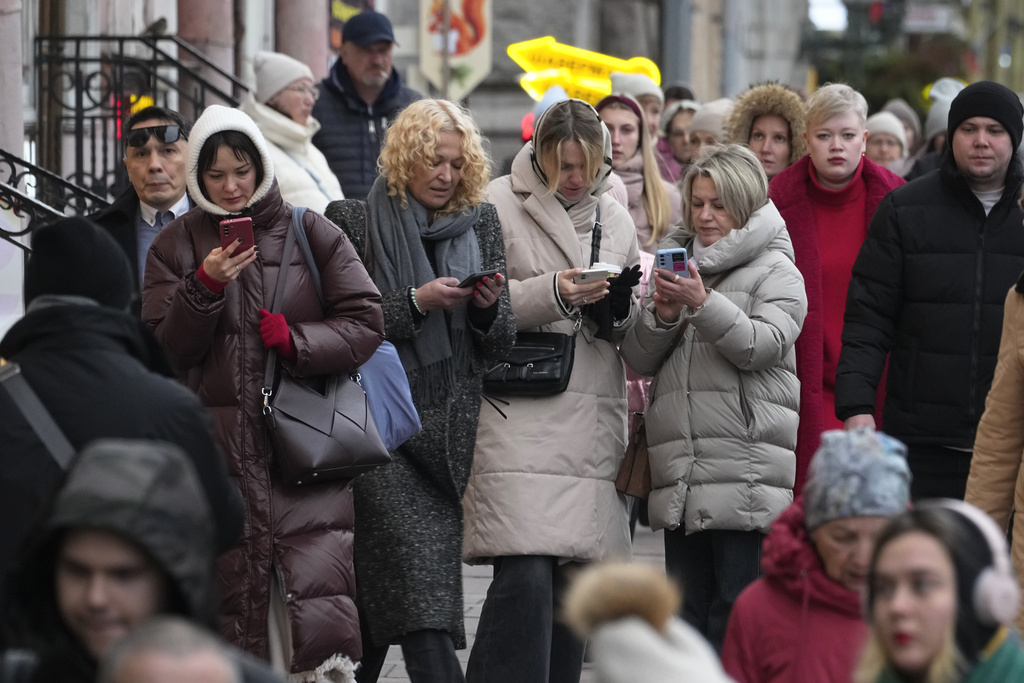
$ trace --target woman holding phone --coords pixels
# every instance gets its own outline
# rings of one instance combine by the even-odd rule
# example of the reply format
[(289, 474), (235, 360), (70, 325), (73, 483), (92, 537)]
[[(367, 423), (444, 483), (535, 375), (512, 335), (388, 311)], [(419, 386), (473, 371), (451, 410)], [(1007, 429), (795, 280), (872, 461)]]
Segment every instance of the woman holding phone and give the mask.
[(688, 276), (658, 268), (640, 319), (621, 345), (624, 359), (640, 373), (654, 376), (646, 423), (653, 490), (647, 502), (652, 529), (665, 528), (666, 569), (684, 590), (683, 616), (720, 651), (731, 607), (742, 590), (760, 575), (761, 543), (770, 524), (793, 500), (799, 395), (794, 348), (808, 306), (784, 221), (767, 196), (768, 179), (758, 158), (748, 148), (733, 144), (709, 148), (693, 162), (682, 182), (684, 225), (660, 244), (664, 248), (686, 248), (691, 255)]
[[(219, 442), (245, 500), (247, 515), (242, 543), (222, 556), (219, 564), (223, 634), (228, 641), (268, 660), (282, 672), (330, 675), (349, 681), (361, 655), (352, 553), (353, 503), (351, 489), (341, 481), (286, 488), (274, 463), (262, 413), (265, 354), (273, 348), (293, 375), (306, 376), (352, 372), (370, 357), (382, 341), (384, 326), (379, 295), (346, 235), (320, 215), (307, 210), (302, 223), (322, 280), (324, 304), (313, 287), (301, 250), (293, 249), (281, 312), (269, 314), (286, 236), (292, 223), (292, 207), (281, 198), (266, 142), (254, 122), (240, 111), (214, 105), (207, 108), (192, 129), (186, 158), (187, 186), (197, 208), (173, 222), (158, 235), (148, 255), (142, 313), (193, 390), (211, 410)], [(250, 223), (255, 246), (242, 250), (244, 235), (221, 247), (224, 230), (245, 230)]]
[[(486, 405), (481, 412), (473, 467), (464, 501), (466, 520), (464, 556), (471, 563), (494, 563), (494, 578), (485, 600), (466, 674), (470, 683), (503, 683), (507, 681), (579, 681), (584, 646), (560, 620), (559, 607), (567, 578), (579, 563), (626, 557), (631, 553), (625, 498), (615, 490), (614, 481), (626, 444), (626, 392), (623, 365), (616, 346), (638, 315), (634, 289), (639, 281), (639, 254), (634, 227), (626, 210), (606, 193), (611, 163), (611, 138), (593, 107), (579, 99), (554, 103), (536, 122), (533, 140), (516, 155), (510, 175), (494, 180), (487, 190), (500, 215), (508, 258), (510, 296), (520, 330), (575, 335), (575, 355), (566, 391), (552, 395), (508, 398), (507, 419)], [(577, 276), (592, 263), (605, 263), (623, 272), (619, 278), (580, 284)]]
[(495, 207), (483, 201), (490, 168), (478, 129), (466, 110), (450, 101), (427, 99), (411, 103), (389, 127), (380, 159), (381, 172), (364, 203), (357, 201), (334, 202), (326, 212), (349, 236), (363, 257), (382, 295), (387, 338), (398, 349), (424, 430), (394, 451), (392, 462), (356, 479), (354, 486), (358, 525), (355, 553), (363, 626), (364, 657), (358, 680), (363, 683), (377, 680), (390, 644), (400, 644), (410, 681), (450, 683), (464, 680), (455, 651), (466, 647), (461, 562), (463, 530), (462, 499), (471, 466), (485, 370), (511, 349), (516, 329), (506, 285), (505, 247)]

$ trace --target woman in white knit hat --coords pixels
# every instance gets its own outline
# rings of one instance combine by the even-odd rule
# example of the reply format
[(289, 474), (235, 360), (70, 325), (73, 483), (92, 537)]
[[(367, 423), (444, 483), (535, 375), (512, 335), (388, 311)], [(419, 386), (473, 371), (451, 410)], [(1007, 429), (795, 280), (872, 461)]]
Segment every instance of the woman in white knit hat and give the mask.
[(734, 100), (727, 98), (722, 98), (700, 105), (689, 125), (691, 158), (695, 160), (708, 147), (713, 145), (724, 144), (728, 141), (727, 122), (734, 106)]
[(306, 64), (280, 53), (261, 51), (256, 53), (253, 60), (256, 87), (253, 96), (244, 100), (240, 108), (254, 120), (265, 138), (273, 161), (282, 197), (294, 206), (305, 206), (319, 213), (323, 212), (329, 202), (344, 199), (342, 188), (321, 152), (311, 142), (312, 138), (320, 129), (320, 123), (310, 115), (319, 94), (311, 70)]
[[(196, 208), (169, 224), (157, 237), (148, 254), (141, 315), (167, 351), (172, 363), (211, 412), (217, 439), (245, 501), (246, 517), (242, 540), (219, 558), (222, 633), (232, 644), (270, 660), (276, 669), (293, 674), (294, 681), (354, 681), (355, 663), (362, 658), (353, 561), (354, 506), (352, 489), (344, 480), (288, 487), (281, 476), (263, 417), (266, 354), (276, 350), (281, 365), (293, 376), (304, 377), (353, 372), (371, 357), (383, 339), (385, 328), (380, 295), (346, 235), (328, 220), (312, 210), (293, 218), (293, 207), (282, 199), (268, 145), (254, 122), (241, 111), (213, 104), (205, 109), (191, 131), (186, 161), (187, 185)], [(322, 300), (301, 250), (295, 247), (285, 261), (285, 242), (294, 219), (304, 231), (322, 284)], [(254, 245), (246, 249), (241, 239), (222, 248), (220, 221), (239, 217), (251, 219)], [(280, 312), (270, 312), (282, 262), (289, 263)]]
[(882, 111), (870, 116), (867, 120), (866, 126), (868, 134), (865, 155), (871, 161), (892, 171), (898, 175), (904, 176), (907, 169), (905, 163), (909, 151), (903, 124), (895, 115), (889, 112)]

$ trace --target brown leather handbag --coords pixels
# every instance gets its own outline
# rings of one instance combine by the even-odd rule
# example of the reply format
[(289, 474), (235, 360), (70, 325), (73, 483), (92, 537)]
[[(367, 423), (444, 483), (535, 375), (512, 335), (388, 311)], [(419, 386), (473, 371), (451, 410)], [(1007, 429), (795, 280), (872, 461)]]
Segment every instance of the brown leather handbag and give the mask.
[[(341, 479), (350, 479), (389, 462), (391, 458), (374, 422), (366, 394), (351, 374), (344, 374), (309, 377), (293, 377), (278, 361), (276, 351), (268, 350), (263, 387), (264, 402), (263, 411), (275, 458), (284, 483), (295, 486)], [(281, 306), (288, 267), (298, 230), (304, 230), (301, 221), (305, 208), (295, 207), (292, 224), (286, 239), (271, 312), (278, 312)]]
[(652, 489), (652, 485), (644, 413), (634, 413), (634, 425), (625, 452), (624, 458), (615, 481), (616, 489), (622, 493), (640, 499), (647, 499)]

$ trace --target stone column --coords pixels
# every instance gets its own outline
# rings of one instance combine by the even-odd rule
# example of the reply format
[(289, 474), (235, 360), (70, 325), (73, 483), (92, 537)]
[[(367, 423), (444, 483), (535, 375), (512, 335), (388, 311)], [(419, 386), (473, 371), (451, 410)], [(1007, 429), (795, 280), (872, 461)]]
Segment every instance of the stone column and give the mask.
[[(234, 33), (234, 0), (178, 0), (178, 36), (189, 43), (210, 61), (229, 74), (235, 74)], [(230, 94), (232, 90), (231, 83), (220, 75), (205, 68), (200, 68), (197, 63), (196, 71), (199, 76)], [(190, 85), (188, 76), (182, 76), (179, 81), (179, 88), (184, 93), (189, 92)], [(179, 51), (179, 60), (189, 64), (192, 58), (183, 51)], [(194, 112), (182, 111), (185, 116), (194, 116)], [(188, 109), (187, 105), (183, 102), (181, 108)], [(208, 100), (206, 104), (216, 103)]]
[(22, 27), (22, 0), (0, 0), (0, 92), (7, 93), (6, 97), (0, 99), (0, 148), (20, 156), (23, 152), (24, 131), (23, 114), (23, 99), (21, 95), (23, 90)]
[(329, 4), (323, 0), (279, 0), (275, 6), (275, 21), (276, 51), (290, 56), (307, 64), (313, 72), (316, 81), (327, 75), (329, 59), (332, 55), (328, 43)]

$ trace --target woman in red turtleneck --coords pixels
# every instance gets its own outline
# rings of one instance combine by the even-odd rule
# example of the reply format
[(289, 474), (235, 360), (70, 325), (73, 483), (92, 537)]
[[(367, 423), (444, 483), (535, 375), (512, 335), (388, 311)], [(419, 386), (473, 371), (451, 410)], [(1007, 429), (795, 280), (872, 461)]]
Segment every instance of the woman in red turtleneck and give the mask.
[[(828, 84), (807, 98), (806, 137), (809, 154), (772, 179), (768, 194), (784, 218), (794, 246), (797, 266), (805, 278), (809, 311), (796, 346), (798, 375), (801, 381), (800, 423), (798, 432), (796, 492), (801, 491), (810, 459), (818, 446), (821, 433), (827, 429), (840, 429), (844, 426), (834, 415), (834, 391), (847, 291), (852, 269), (875, 209), (886, 194), (906, 181), (865, 158), (867, 104), (862, 94), (843, 84)], [(882, 399), (880, 395), (876, 423), (880, 426)], [(884, 381), (879, 390), (884, 394)]]

